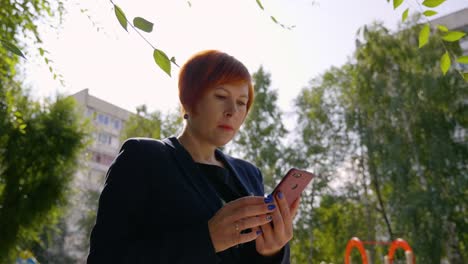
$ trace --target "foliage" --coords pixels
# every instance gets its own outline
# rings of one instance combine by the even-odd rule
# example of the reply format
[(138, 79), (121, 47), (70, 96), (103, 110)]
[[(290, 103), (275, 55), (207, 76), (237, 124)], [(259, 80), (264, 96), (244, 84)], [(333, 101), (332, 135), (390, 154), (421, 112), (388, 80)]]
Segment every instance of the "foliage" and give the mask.
[[(437, 27), (443, 34), (444, 36), (436, 35), (439, 40), (447, 42), (453, 42), (459, 40), (467, 34), (465, 32), (453, 31), (449, 31), (445, 26), (441, 25), (437, 25)], [(430, 21), (426, 19), (424, 26), (420, 29), (419, 34), (419, 48), (423, 48), (427, 43), (429, 39), (431, 32), (431, 28), (436, 28), (436, 25), (431, 25)], [(444, 46), (440, 56), (441, 65), (440, 70), (445, 76), (445, 74), (451, 66), (450, 54), (452, 51), (449, 46)], [(434, 8), (438, 7), (447, 0), (424, 0), (420, 8), (421, 10), (423, 6), (427, 8)], [(430, 9), (423, 11), (416, 11), (415, 15), (417, 16), (430, 17), (435, 15), (438, 13), (436, 11)], [(393, 0), (393, 6), (395, 10), (406, 0)], [(405, 22), (409, 14), (410, 8), (407, 8), (402, 14), (402, 22)], [(461, 74), (464, 79), (464, 73), (460, 72), (460, 76)]]
[(183, 119), (181, 115), (181, 111), (179, 110), (175, 110), (177, 111), (170, 111), (164, 114), (163, 115), (161, 125), (161, 138), (173, 136), (175, 136), (182, 132), (183, 126)]
[(40, 47), (42, 43), (36, 23), (43, 18), (63, 14), (63, 2), (42, 0), (22, 1), (12, 1), (2, 0), (0, 4), (0, 38), (1, 42), (0, 55), (0, 225), (0, 263), (11, 263), (19, 250), (30, 248), (32, 242), (41, 240), (41, 233), (47, 225), (54, 226), (62, 214), (68, 192), (68, 185), (75, 169), (77, 156), (86, 143), (86, 126), (75, 111), (74, 103), (68, 98), (61, 98), (40, 104), (30, 99), (17, 78), (16, 68), (19, 61), (18, 53), (19, 39), (32, 39), (34, 43), (39, 46), (40, 55), (49, 63), (45, 50)]
[[(324, 130), (319, 129), (332, 123), (345, 125), (339, 130), (332, 130), (338, 138), (336, 142), (326, 140), (316, 146), (327, 146), (347, 155), (341, 167), (358, 162), (357, 178), (353, 185), (348, 185), (345, 192), (351, 191), (350, 186), (358, 189), (364, 208), (372, 208), (364, 225), (374, 227), (375, 233), (361, 234), (371, 240), (383, 239), (390, 240), (401, 237), (408, 241), (415, 251), (419, 263), (440, 263), (443, 257), (449, 259), (451, 263), (463, 263), (466, 258), (466, 246), (468, 242), (465, 236), (467, 215), (465, 206), (459, 203), (466, 197), (468, 148), (465, 135), (458, 133), (468, 127), (466, 102), (468, 86), (452, 68), (444, 77), (440, 72), (437, 58), (444, 49), (437, 41), (428, 40), (428, 49), (418, 49), (414, 44), (422, 26), (415, 26), (391, 35), (385, 27), (377, 24), (368, 28), (350, 63), (338, 69), (331, 69), (316, 80), (297, 97), (299, 115), (305, 117), (305, 123), (302, 127), (304, 142), (308, 146), (307, 139), (316, 138)], [(314, 231), (309, 238), (313, 237), (315, 243), (311, 243), (313, 262), (325, 259), (318, 247), (325, 244), (336, 249), (325, 249), (331, 254), (342, 253), (335, 259), (341, 259), (344, 248)], [(307, 225), (312, 226), (322, 219), (318, 215), (324, 205), (320, 202), (320, 206), (308, 212), (315, 212), (315, 217)], [(451, 48), (456, 53), (461, 51), (455, 42)], [(320, 230), (327, 230), (326, 222), (320, 222)], [(327, 93), (334, 96), (332, 101), (328, 100)], [(326, 155), (323, 159), (328, 160), (335, 156)], [(335, 228), (345, 232), (338, 224)], [(337, 113), (333, 108), (344, 109)], [(348, 145), (336, 144), (348, 141)], [(371, 188), (366, 191), (369, 183)], [(347, 133), (337, 133), (343, 130)], [(326, 243), (319, 240), (325, 239)]]
[[(309, 228), (314, 237), (314, 242), (312, 255), (314, 260), (324, 261), (327, 263), (343, 263), (344, 250), (348, 241), (352, 237), (366, 237), (366, 230), (368, 227), (365, 221), (365, 210), (362, 204), (343, 196), (325, 195), (321, 197), (320, 205), (315, 211), (315, 218), (313, 226)], [(308, 255), (298, 251), (295, 255), (296, 263), (305, 263)], [(358, 260), (353, 263), (360, 263)], [(298, 258), (302, 256), (302, 259)]]
[(86, 125), (75, 109), (74, 101), (70, 98), (59, 98), (53, 102), (42, 105), (34, 102), (21, 92), (19, 88), (3, 87), (7, 90), (6, 97), (7, 101), (14, 101), (16, 105), (8, 105), (3, 109), (7, 116), (13, 113), (21, 113), (21, 118), (24, 125), (24, 131), (14, 127), (14, 122), (7, 122), (3, 128), (0, 149), (2, 158), (0, 164), (0, 228), (0, 262), (6, 260), (8, 256), (15, 252), (14, 246), (18, 243), (25, 243), (32, 240), (39, 240), (38, 235), (44, 225), (56, 222), (61, 213), (61, 209), (65, 203), (69, 183), (75, 171), (78, 155), (86, 142)]
[(182, 119), (180, 115), (177, 111), (163, 114), (158, 111), (148, 113), (147, 107), (146, 105), (142, 105), (137, 108), (137, 114), (130, 116), (129, 120), (126, 122), (124, 131), (122, 134), (121, 140), (125, 140), (131, 137), (145, 137), (158, 139), (162, 137), (166, 137), (173, 136), (180, 132), (182, 127)]
[[(466, 116), (467, 106), (464, 101), (468, 95), (468, 85), (462, 81), (452, 69), (445, 77), (437, 73), (437, 54), (444, 49), (433, 40), (429, 50), (415, 49), (412, 45), (415, 30), (420, 30), (417, 26), (393, 36), (386, 33), (383, 27), (377, 26), (366, 38), (367, 44), (356, 52), (357, 64), (352, 75), (355, 83), (353, 100), (356, 107), (350, 110), (349, 121), (355, 128), (359, 128), (360, 140), (366, 146), (369, 170), (373, 178), (374, 190), (378, 181), (383, 191), (383, 198), (387, 200), (387, 204), (395, 233), (390, 235), (404, 235), (420, 254), (419, 261), (427, 263), (439, 263), (445, 251), (443, 241), (457, 239), (460, 243), (453, 254), (461, 254), (460, 246), (465, 247), (468, 241), (463, 241), (463, 237), (444, 228), (453, 224), (462, 230), (468, 215), (459, 215), (458, 201), (462, 201), (467, 185), (467, 151), (466, 138), (455, 138), (457, 129), (467, 129)], [(455, 44), (452, 49), (459, 53), (459, 47)], [(400, 46), (401, 52), (392, 48), (396, 45)]]
[(78, 249), (84, 252), (88, 252), (89, 248), (89, 239), (93, 227), (96, 222), (96, 220), (98, 205), (97, 201), (99, 201), (100, 191), (91, 189), (85, 191), (84, 195), (85, 207), (86, 209), (82, 217), (78, 222), (79, 229), (83, 231), (84, 236), (84, 240)]
[[(325, 256), (316, 245), (323, 244), (338, 246), (325, 237), (317, 237), (317, 231), (313, 228), (319, 220), (318, 215), (322, 197), (332, 195), (331, 182), (343, 180), (336, 174), (344, 161), (356, 148), (350, 138), (352, 137), (346, 129), (344, 105), (340, 104), (341, 96), (338, 85), (330, 85), (340, 79), (340, 85), (347, 85), (345, 75), (342, 70), (334, 68), (322, 77), (310, 82), (310, 88), (303, 89), (297, 97), (295, 101), (297, 117), (297, 126), (295, 130), (298, 134), (293, 146), (301, 146), (290, 149), (296, 156), (300, 154), (299, 161), (317, 175), (311, 186), (302, 196), (300, 216), (295, 226), (295, 237), (292, 248), (294, 252), (292, 258), (295, 263), (313, 263), (338, 258), (338, 256)], [(344, 252), (344, 248), (338, 248), (331, 250)]]
[(130, 116), (129, 120), (126, 122), (124, 131), (122, 134), (122, 140), (132, 137), (141, 137), (156, 138), (160, 138), (161, 130), (161, 116), (160, 112), (156, 111), (152, 113), (148, 113), (146, 105), (141, 106), (137, 107), (137, 114)]
[(50, 223), (46, 225), (41, 233), (38, 241), (34, 241), (26, 244), (22, 247), (26, 248), (30, 248), (33, 254), (39, 263), (56, 264), (69, 263), (73, 263), (77, 260), (70, 256), (65, 248), (66, 242), (67, 229), (66, 218), (64, 217), (65, 213), (57, 222)]
[(252, 75), (255, 89), (255, 95), (254, 102), (244, 123), (242, 128), (238, 133), (234, 141), (234, 150), (243, 158), (253, 163), (260, 168), (263, 174), (266, 188), (266, 192), (272, 191), (277, 181), (286, 173), (286, 168), (281, 167), (280, 161), (284, 147), (281, 141), (287, 132), (282, 123), (282, 114), (277, 104), (277, 91), (271, 89), (271, 80), (270, 74), (265, 72), (262, 66)]

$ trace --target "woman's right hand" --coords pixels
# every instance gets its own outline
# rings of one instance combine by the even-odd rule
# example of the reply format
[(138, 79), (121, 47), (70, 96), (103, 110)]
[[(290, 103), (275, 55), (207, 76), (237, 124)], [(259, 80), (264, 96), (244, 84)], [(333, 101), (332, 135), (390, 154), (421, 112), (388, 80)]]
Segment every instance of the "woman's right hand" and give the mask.
[[(208, 222), (208, 226), (212, 242), (216, 252), (223, 251), (233, 246), (255, 240), (261, 233), (260, 226), (270, 222), (272, 218), (270, 214), (276, 209), (273, 203), (272, 197), (248, 196), (230, 202), (221, 208)], [(251, 228), (252, 232), (240, 234), (242, 231)]]

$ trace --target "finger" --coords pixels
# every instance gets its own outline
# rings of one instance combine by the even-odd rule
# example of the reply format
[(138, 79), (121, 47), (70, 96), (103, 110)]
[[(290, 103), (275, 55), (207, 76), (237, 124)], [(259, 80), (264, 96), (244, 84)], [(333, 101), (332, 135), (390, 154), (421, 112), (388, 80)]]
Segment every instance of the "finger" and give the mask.
[[(277, 208), (272, 214), (273, 220), (272, 219), (273, 227), (273, 233), (276, 238), (279, 238), (284, 234), (285, 228), (282, 214), (281, 213), (280, 208)], [(275, 204), (279, 207), (278, 204), (278, 199), (279, 198), (275, 197)]]
[[(230, 202), (225, 205), (219, 210), (219, 214), (223, 215), (222, 219), (223, 218), (225, 219), (231, 215), (233, 211), (250, 206), (255, 205), (260, 205), (265, 203), (265, 199), (263, 197), (257, 196), (245, 196)], [(236, 219), (233, 221), (237, 220), (239, 219)]]
[(256, 232), (243, 233), (239, 233), (237, 236), (237, 240), (235, 244), (235, 245), (245, 243), (252, 241), (256, 239), (260, 236), (261, 236), (261, 232), (260, 232), (254, 231)]
[(276, 195), (276, 200), (279, 208), (278, 209), (282, 217), (283, 225), (284, 223), (285, 230), (290, 231), (291, 231), (292, 227), (292, 222), (289, 205), (284, 195), (280, 190)]
[(267, 214), (263, 214), (265, 215), (256, 216), (243, 219), (238, 221), (238, 225), (240, 230), (245, 230), (251, 228), (258, 228), (258, 227), (270, 222), (273, 219)]
[(266, 204), (265, 202), (261, 202), (263, 203), (259, 205), (250, 205), (234, 209), (227, 215), (226, 220), (228, 222), (234, 222), (239, 220), (245, 218), (261, 215), (268, 214), (273, 212), (276, 211), (276, 207), (272, 204)]
[(256, 239), (256, 247), (257, 249), (261, 249), (265, 247), (265, 239), (263, 235), (263, 232), (262, 227), (258, 227), (252, 230), (258, 234), (256, 235), (258, 235)]
[(225, 205), (224, 208), (227, 208), (228, 210), (232, 210), (243, 207), (253, 205), (259, 205), (263, 203), (264, 203), (264, 197), (258, 196), (245, 196), (230, 202)]
[(265, 244), (269, 241), (274, 241), (274, 233), (272, 225), (272, 222), (266, 224), (261, 226), (262, 235), (261, 233), (261, 236), (264, 244), (265, 242)]

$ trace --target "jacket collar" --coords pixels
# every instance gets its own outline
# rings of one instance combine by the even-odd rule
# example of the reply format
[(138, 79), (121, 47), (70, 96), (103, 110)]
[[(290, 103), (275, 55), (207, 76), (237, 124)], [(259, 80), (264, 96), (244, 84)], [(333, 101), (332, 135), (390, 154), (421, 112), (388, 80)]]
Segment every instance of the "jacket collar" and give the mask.
[[(194, 188), (205, 201), (208, 204), (212, 205), (210, 207), (213, 214), (223, 205), (217, 196), (215, 191), (206, 178), (202, 175), (198, 167), (188, 151), (182, 146), (176, 137), (170, 137), (162, 140), (170, 148), (174, 149), (176, 158), (182, 168), (185, 175)], [(240, 183), (243, 190), (243, 195), (247, 195), (249, 194), (245, 179), (241, 175), (234, 165), (232, 159), (224, 154), (220, 149), (216, 149), (215, 154), (218, 158), (219, 157)]]

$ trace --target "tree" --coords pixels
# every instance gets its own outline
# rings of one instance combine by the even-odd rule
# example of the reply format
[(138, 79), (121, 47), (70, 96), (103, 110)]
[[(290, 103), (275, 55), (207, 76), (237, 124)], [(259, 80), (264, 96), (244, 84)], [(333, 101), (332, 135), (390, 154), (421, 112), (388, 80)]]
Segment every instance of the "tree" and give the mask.
[[(332, 255), (324, 259), (316, 243), (328, 244), (324, 241), (320, 241), (323, 237), (317, 237), (317, 233), (314, 228), (320, 220), (317, 215), (322, 197), (333, 195), (334, 191), (330, 185), (332, 181), (341, 181), (337, 174), (342, 165), (354, 148), (352, 141), (352, 136), (346, 129), (345, 117), (346, 113), (345, 108), (340, 103), (341, 97), (339, 89), (339, 85), (335, 85), (336, 82), (346, 82), (346, 76), (338, 69), (334, 68), (323, 76), (311, 81), (309, 87), (302, 90), (295, 100), (295, 108), (297, 116), (297, 126), (295, 130), (297, 134), (293, 146), (301, 146), (288, 149), (289, 157), (297, 157), (287, 159), (297, 162), (317, 175), (314, 179), (310, 188), (302, 196), (300, 216), (295, 226), (296, 237), (293, 241), (294, 260), (298, 263), (313, 263), (328, 259), (337, 258)], [(345, 249), (337, 248), (333, 252)], [(338, 245), (336, 242), (329, 245)]]
[[(381, 210), (387, 207), (394, 234), (389, 231), (390, 236), (405, 235), (419, 252), (421, 261), (427, 263), (439, 263), (444, 254), (444, 241), (456, 239), (458, 247), (454, 249), (458, 259), (454, 263), (460, 261), (467, 242), (459, 233), (449, 233), (448, 226), (456, 226), (463, 229), (467, 214), (461, 215), (457, 200), (461, 201), (467, 185), (466, 173), (468, 149), (464, 138), (453, 138), (457, 129), (467, 129), (466, 115), (467, 107), (466, 102), (468, 87), (457, 75), (456, 71), (450, 71), (444, 76), (437, 73), (439, 66), (436, 59), (442, 48), (435, 40), (429, 41), (428, 49), (417, 49), (411, 44), (416, 41), (414, 32), (420, 31), (420, 26), (404, 29), (395, 35), (390, 35), (384, 27), (377, 25), (365, 37), (366, 44), (358, 49), (355, 56), (357, 60), (352, 77), (355, 84), (350, 90), (355, 95), (353, 99), (354, 107), (349, 109), (349, 120), (360, 136), (360, 140), (367, 150), (367, 165), (376, 193), (381, 192), (381, 199), (387, 200), (385, 205), (381, 204)], [(453, 45), (452, 49), (459, 53), (459, 45)], [(401, 49), (393, 49), (397, 44)]]
[(16, 104), (14, 109), (9, 105), (6, 110), (7, 114), (16, 114), (21, 116), (24, 126), (22, 130), (9, 123), (2, 132), (3, 139), (0, 148), (2, 158), (0, 164), (0, 237), (0, 262), (7, 261), (16, 251), (15, 245), (26, 245), (33, 240), (38, 240), (44, 225), (56, 223), (66, 202), (69, 183), (75, 171), (78, 155), (86, 143), (86, 125), (77, 112), (71, 98), (60, 98), (53, 102), (43, 105), (33, 102), (17, 89), (7, 89), (7, 95), (13, 97)]
[(156, 138), (160, 138), (161, 132), (161, 115), (159, 111), (157, 111), (150, 113), (147, 112), (147, 108), (146, 104), (141, 106), (137, 107), (137, 115), (131, 115), (129, 119), (126, 123), (124, 132), (122, 134), (122, 140), (132, 137), (141, 137)]
[[(327, 140), (317, 145), (339, 150), (348, 157), (344, 160), (358, 161), (361, 189), (362, 202), (370, 199), (369, 207), (373, 208), (369, 220), (374, 221), (375, 237), (385, 237), (389, 240), (399, 237), (405, 238), (417, 253), (417, 261), (427, 263), (440, 263), (442, 258), (449, 258), (452, 263), (463, 263), (466, 258), (465, 248), (468, 242), (460, 230), (466, 230), (466, 209), (459, 203), (466, 194), (468, 149), (465, 137), (456, 137), (458, 131), (467, 129), (468, 123), (466, 119), (467, 107), (466, 102), (468, 87), (453, 69), (445, 75), (439, 74), (437, 58), (442, 46), (431, 38), (427, 48), (419, 49), (414, 45), (417, 41), (415, 32), (420, 32), (421, 25), (402, 29), (393, 35), (383, 26), (376, 24), (365, 30), (364, 38), (350, 62), (341, 68), (329, 70), (298, 96), (299, 108), (306, 123), (302, 128), (307, 138), (317, 138), (314, 134), (323, 132), (317, 129), (331, 123), (344, 125), (344, 129), (336, 130), (331, 129), (336, 136), (338, 131), (344, 131), (338, 142), (347, 137), (350, 142), (348, 146)], [(333, 107), (341, 108), (344, 115), (329, 110), (319, 111), (329, 100), (320, 94), (334, 94)], [(456, 42), (451, 49), (460, 52)], [(329, 160), (334, 156), (325, 155), (323, 160)], [(368, 184), (371, 189), (366, 191)]]
[(52, 224), (46, 225), (39, 236), (39, 240), (32, 243), (25, 248), (31, 248), (31, 251), (39, 263), (55, 264), (70, 263), (76, 263), (76, 259), (70, 256), (69, 255), (65, 247), (66, 243), (67, 226), (66, 225), (65, 218), (66, 212), (58, 221), (56, 224)]
[(159, 111), (155, 111), (149, 114), (147, 108), (146, 104), (141, 106), (137, 107), (137, 114), (130, 116), (129, 120), (126, 122), (124, 131), (122, 134), (122, 140), (132, 137), (145, 137), (158, 139), (162, 137), (167, 137), (176, 134), (182, 127), (182, 119), (180, 115), (177, 111), (172, 112), (170, 111), (163, 115)]
[(175, 136), (181, 133), (184, 124), (181, 112), (181, 108), (173, 111), (169, 111), (163, 115), (162, 121), (161, 124), (161, 135), (162, 139), (164, 137)]
[(40, 47), (41, 56), (45, 57), (46, 51), (40, 46), (42, 42), (36, 25), (41, 18), (54, 16), (63, 12), (62, 1), (52, 1), (35, 0), (31, 1), (1, 1), (0, 20), (0, 40), (1, 44), (0, 53), (0, 224), (0, 263), (11, 263), (11, 258), (15, 257), (19, 249), (31, 248), (33, 241), (40, 242), (40, 235), (47, 225), (55, 225), (63, 213), (68, 191), (68, 185), (75, 169), (78, 154), (86, 142), (86, 125), (75, 111), (74, 103), (70, 99), (62, 98), (40, 104), (30, 99), (18, 79), (16, 68), (20, 58), (8, 52), (12, 50), (10, 43), (22, 47), (18, 40), (22, 38), (30, 39)]
[(254, 102), (244, 123), (242, 128), (234, 140), (234, 150), (245, 159), (253, 163), (260, 168), (263, 174), (266, 187), (268, 191), (272, 191), (276, 181), (286, 172), (280, 165), (279, 161), (283, 153), (282, 139), (287, 132), (282, 123), (282, 114), (277, 104), (277, 91), (271, 89), (271, 85), (270, 74), (266, 73), (261, 66), (259, 70), (252, 75), (255, 89), (255, 97)]

